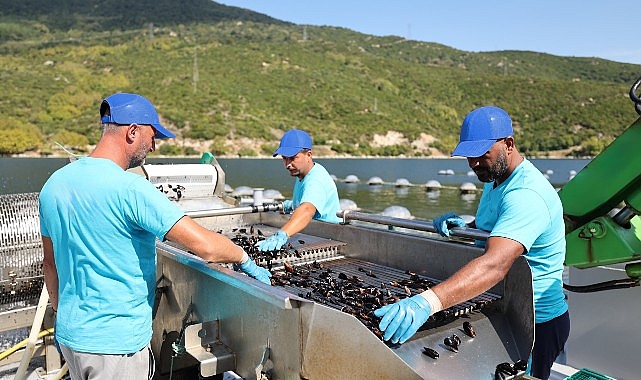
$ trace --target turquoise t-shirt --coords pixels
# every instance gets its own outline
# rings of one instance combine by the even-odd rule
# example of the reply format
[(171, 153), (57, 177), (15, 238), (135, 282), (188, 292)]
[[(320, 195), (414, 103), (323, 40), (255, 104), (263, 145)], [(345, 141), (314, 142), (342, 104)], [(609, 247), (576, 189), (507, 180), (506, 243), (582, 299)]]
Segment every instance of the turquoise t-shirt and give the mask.
[(292, 205), (294, 210), (304, 202), (309, 202), (317, 209), (313, 219), (335, 223), (339, 223), (340, 219), (336, 214), (340, 209), (339, 197), (335, 183), (325, 168), (318, 163), (314, 163), (313, 167), (305, 176), (302, 181), (298, 178), (296, 178), (293, 191)]
[(124, 354), (137, 352), (148, 344), (152, 335), (152, 319), (156, 274), (156, 237), (162, 239), (175, 223), (184, 216), (183, 212), (145, 178), (125, 171), (110, 160), (86, 157), (69, 164), (53, 173), (40, 192), (40, 222), (42, 235), (52, 238), (59, 279), (59, 300), (55, 331), (56, 338), (60, 343), (80, 352), (110, 354)]
[(482, 230), (490, 231), (490, 236), (509, 238), (522, 244), (526, 250), (524, 254), (531, 269), (533, 278), (534, 304), (536, 323), (546, 322), (564, 313), (568, 308), (563, 291), (562, 273), (565, 254), (565, 230), (562, 205), (557, 193), (549, 182), (531, 162), (524, 160), (510, 176), (507, 180), (494, 189), (493, 182), (485, 184), (476, 215), (476, 227)]

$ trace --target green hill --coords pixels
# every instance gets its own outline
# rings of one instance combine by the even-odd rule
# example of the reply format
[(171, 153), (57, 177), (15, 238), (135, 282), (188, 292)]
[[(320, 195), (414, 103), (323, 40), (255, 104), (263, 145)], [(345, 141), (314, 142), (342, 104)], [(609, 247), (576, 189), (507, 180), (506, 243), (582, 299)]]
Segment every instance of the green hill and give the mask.
[[(340, 28), (293, 25), (257, 13), (204, 0), (180, 1), (127, 1), (34, 0), (19, 2), (0, 0), (0, 75), (4, 90), (0, 98), (0, 155), (33, 151), (48, 154), (55, 150), (54, 141), (80, 151), (99, 139), (98, 107), (102, 98), (118, 91), (135, 92), (145, 95), (156, 105), (164, 123), (177, 133), (177, 140), (159, 145), (160, 154), (198, 154), (203, 150), (245, 156), (270, 154), (277, 144), (279, 135), (290, 127), (310, 131), (321, 154), (408, 156), (427, 156), (451, 151), (457, 140), (459, 127), (464, 115), (477, 106), (491, 104), (505, 108), (514, 119), (519, 148), (529, 155), (543, 155), (551, 151), (563, 151), (573, 155), (595, 155), (638, 117), (628, 96), (630, 86), (641, 74), (641, 65), (624, 64), (595, 58), (575, 58), (520, 51), (469, 53), (435, 43), (413, 41), (394, 36), (376, 37)], [(379, 136), (396, 137), (389, 142)]]

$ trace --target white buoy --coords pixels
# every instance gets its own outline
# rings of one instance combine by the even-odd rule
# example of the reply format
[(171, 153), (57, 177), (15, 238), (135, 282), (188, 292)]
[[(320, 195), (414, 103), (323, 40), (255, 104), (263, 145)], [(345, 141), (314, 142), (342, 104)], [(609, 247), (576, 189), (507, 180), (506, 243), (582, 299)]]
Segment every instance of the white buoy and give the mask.
[(467, 225), (469, 225), (473, 222), (475, 221), (475, 216), (471, 215), (463, 214), (464, 215), (460, 215), (460, 216), (464, 221)]
[(429, 180), (425, 185), (427, 191), (431, 191), (441, 189), (442, 187), (442, 186), (439, 181), (433, 180)]
[(472, 170), (471, 170), (467, 172), (467, 176), (476, 176), (476, 173)]
[(380, 185), (384, 183), (384, 182), (381, 178), (377, 176), (373, 176), (368, 180), (368, 184), (371, 185)]
[(349, 199), (340, 199), (339, 202), (341, 210), (355, 210), (353, 211), (359, 210), (358, 206), (357, 205), (353, 200)]
[(265, 199), (269, 199), (277, 201), (284, 200), (285, 198), (280, 191), (273, 189), (267, 189), (263, 191), (263, 198)]
[(224, 192), (227, 193), (233, 193), (234, 191), (234, 190), (229, 184), (225, 183), (224, 188)]
[(552, 169), (548, 169), (546, 172), (547, 175), (549, 176), (553, 175), (554, 171)]
[(395, 182), (395, 186), (398, 187), (406, 187), (411, 186), (410, 182), (405, 178), (398, 178)]
[(473, 193), (477, 190), (475, 185), (473, 183), (469, 182), (465, 182), (460, 185), (459, 190), (462, 194)]
[(381, 215), (391, 217), (408, 219), (412, 219), (415, 217), (413, 217), (408, 209), (402, 206), (398, 206), (394, 205), (396, 206), (390, 206), (384, 209), (381, 213)]
[(359, 182), (359, 178), (355, 175), (348, 175), (345, 179), (344, 181), (347, 183), (354, 183)]
[(248, 186), (239, 186), (232, 192), (232, 196), (235, 197), (249, 196), (253, 196), (253, 188), (252, 188)]

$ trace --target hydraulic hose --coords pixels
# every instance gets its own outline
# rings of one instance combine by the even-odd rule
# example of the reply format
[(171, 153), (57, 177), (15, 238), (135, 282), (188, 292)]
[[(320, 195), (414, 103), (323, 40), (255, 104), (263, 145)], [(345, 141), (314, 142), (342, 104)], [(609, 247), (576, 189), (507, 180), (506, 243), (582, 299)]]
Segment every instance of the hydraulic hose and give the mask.
[(639, 278), (625, 278), (627, 279), (612, 280), (588, 285), (576, 286), (571, 285), (563, 283), (563, 288), (569, 291), (580, 293), (589, 293), (607, 290), (617, 289), (621, 289), (634, 287), (640, 285)]
[[(29, 338), (25, 338), (24, 340), (16, 344), (10, 348), (0, 353), (0, 361), (4, 359), (12, 354), (26, 345), (29, 340)], [(38, 338), (41, 338), (45, 336), (50, 335), (54, 333), (54, 328), (50, 328), (40, 332), (38, 335)]]
[(637, 94), (636, 95), (637, 90), (641, 84), (641, 77), (640, 76), (635, 82), (631, 88), (629, 95), (631, 100), (635, 103), (635, 109), (638, 114), (641, 115), (641, 100)]

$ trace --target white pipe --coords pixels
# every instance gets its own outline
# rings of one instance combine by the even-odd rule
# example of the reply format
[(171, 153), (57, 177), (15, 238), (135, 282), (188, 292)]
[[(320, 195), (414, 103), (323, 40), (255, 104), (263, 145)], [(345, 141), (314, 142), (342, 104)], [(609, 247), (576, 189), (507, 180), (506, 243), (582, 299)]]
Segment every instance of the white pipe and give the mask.
[(49, 299), (45, 283), (43, 286), (36, 312), (26, 347), (22, 357), (20, 365), (13, 380), (23, 380), (25, 375), (26, 370), (35, 350), (35, 347), (44, 317)]
[(60, 380), (68, 371), (68, 366), (66, 362), (64, 364), (58, 372), (51, 380)]

